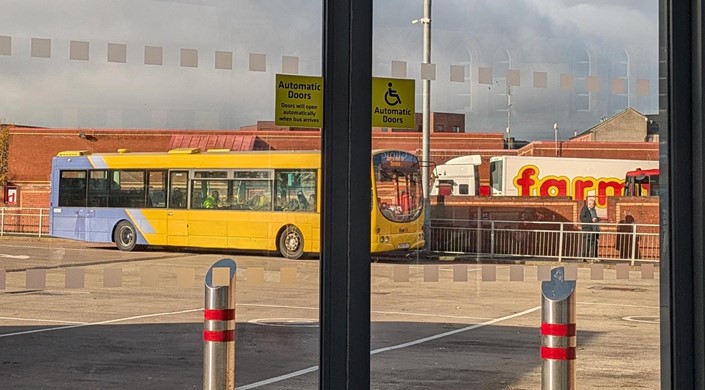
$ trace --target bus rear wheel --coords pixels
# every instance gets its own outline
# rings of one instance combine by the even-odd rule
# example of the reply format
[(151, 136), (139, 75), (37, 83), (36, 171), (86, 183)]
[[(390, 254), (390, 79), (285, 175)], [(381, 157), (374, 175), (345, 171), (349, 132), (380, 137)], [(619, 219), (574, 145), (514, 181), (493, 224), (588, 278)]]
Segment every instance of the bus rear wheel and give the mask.
[(280, 236), (279, 243), (279, 251), (284, 258), (291, 259), (299, 259), (303, 254), (303, 249), (304, 243), (302, 234), (296, 226), (287, 225)]
[(117, 248), (123, 251), (132, 251), (137, 247), (136, 243), (137, 239), (136, 231), (134, 227), (130, 222), (126, 221), (120, 221), (116, 227), (114, 233), (114, 240), (116, 244)]

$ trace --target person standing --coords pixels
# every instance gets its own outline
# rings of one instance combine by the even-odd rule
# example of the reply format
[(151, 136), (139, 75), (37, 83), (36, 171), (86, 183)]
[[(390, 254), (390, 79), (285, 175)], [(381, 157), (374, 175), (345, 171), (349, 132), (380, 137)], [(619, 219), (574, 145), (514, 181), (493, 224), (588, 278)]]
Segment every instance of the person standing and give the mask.
[(203, 208), (218, 208), (219, 206), (220, 199), (219, 198), (219, 192), (214, 190), (213, 192), (212, 190), (211, 196), (207, 197), (203, 202)]
[(589, 259), (593, 259), (597, 256), (597, 252), (599, 236), (599, 224), (598, 226), (599, 219), (596, 211), (594, 198), (589, 198), (581, 210), (580, 215), (580, 222), (582, 223), (583, 239), (583, 255), (586, 261)]

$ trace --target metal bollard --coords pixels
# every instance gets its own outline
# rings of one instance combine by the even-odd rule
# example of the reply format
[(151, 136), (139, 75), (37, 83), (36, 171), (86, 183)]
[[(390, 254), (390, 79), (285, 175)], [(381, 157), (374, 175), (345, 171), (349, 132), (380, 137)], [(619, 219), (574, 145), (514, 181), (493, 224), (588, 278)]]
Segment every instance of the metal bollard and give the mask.
[(541, 348), (540, 355), (543, 360), (542, 367), (542, 390), (570, 390), (575, 389), (576, 331), (575, 318), (575, 297), (576, 281), (565, 281), (565, 271), (563, 266), (551, 270), (551, 280), (542, 282), (542, 299)]
[(236, 263), (230, 259), (222, 259), (213, 264), (206, 274), (205, 279), (205, 300), (203, 337), (204, 343), (204, 367), (203, 390), (232, 390), (235, 386), (235, 287)]

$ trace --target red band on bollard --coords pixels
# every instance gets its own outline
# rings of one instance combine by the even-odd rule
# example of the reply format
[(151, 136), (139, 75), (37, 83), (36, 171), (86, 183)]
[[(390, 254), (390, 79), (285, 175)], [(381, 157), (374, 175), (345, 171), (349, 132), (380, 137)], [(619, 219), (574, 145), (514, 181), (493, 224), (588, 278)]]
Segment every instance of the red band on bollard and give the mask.
[(215, 331), (203, 330), (203, 337), (204, 341), (219, 342), (231, 342), (235, 340), (235, 330)]
[(235, 309), (204, 309), (204, 320), (210, 320), (227, 321), (235, 319)]
[(563, 337), (576, 336), (576, 324), (559, 324), (541, 323), (541, 335), (550, 336), (556, 336)]
[(575, 347), (563, 348), (556, 348), (541, 346), (540, 354), (542, 359), (565, 360), (576, 360), (576, 351)]

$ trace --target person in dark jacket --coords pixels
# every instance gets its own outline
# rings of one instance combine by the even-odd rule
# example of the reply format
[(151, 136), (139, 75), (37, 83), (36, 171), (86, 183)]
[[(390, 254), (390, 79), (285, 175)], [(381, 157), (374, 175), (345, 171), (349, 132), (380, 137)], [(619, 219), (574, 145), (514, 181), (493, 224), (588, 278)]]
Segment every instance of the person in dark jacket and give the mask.
[(597, 253), (599, 234), (600, 229), (598, 224), (599, 220), (595, 206), (595, 200), (591, 197), (582, 208), (580, 214), (580, 222), (582, 223), (583, 239), (583, 256), (585, 257), (585, 261), (597, 257)]

